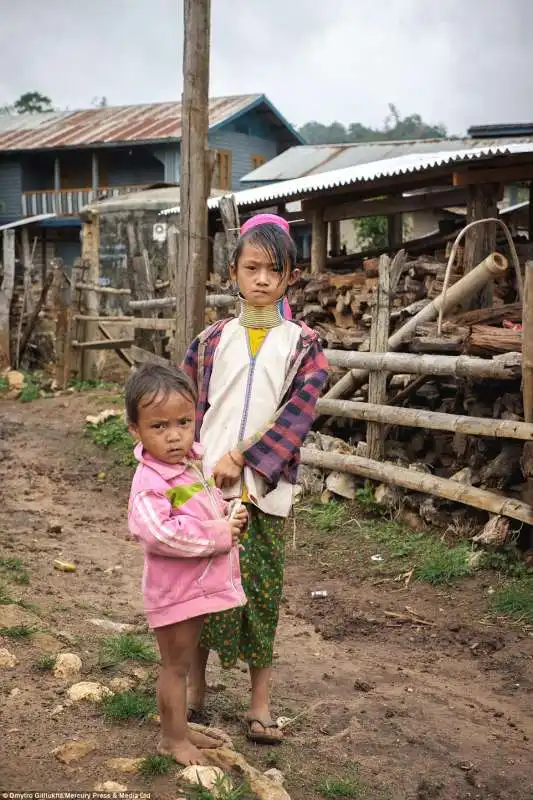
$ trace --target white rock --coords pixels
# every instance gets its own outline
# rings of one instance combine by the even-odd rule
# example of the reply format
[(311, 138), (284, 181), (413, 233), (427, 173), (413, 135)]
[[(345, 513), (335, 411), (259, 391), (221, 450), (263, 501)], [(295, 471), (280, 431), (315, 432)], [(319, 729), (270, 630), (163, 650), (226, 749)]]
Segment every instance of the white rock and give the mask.
[(132, 678), (126, 677), (116, 677), (109, 681), (109, 687), (112, 691), (117, 692), (123, 692), (128, 691), (134, 688), (137, 682)]
[(281, 771), (275, 768), (271, 768), (264, 772), (264, 776), (276, 783), (283, 785), (285, 781), (285, 777)]
[(95, 740), (91, 739), (87, 740), (72, 740), (68, 741), (56, 748), (52, 752), (61, 763), (68, 764), (77, 761), (96, 750), (97, 746)]
[(108, 632), (117, 633), (133, 632), (137, 630), (137, 626), (130, 624), (117, 622), (107, 619), (91, 619), (87, 621), (96, 627)]
[(21, 689), (18, 687), (16, 687), (11, 690), (9, 696), (11, 697), (9, 698), (14, 698), (18, 697), (21, 693)]
[(114, 781), (105, 781), (96, 784), (93, 790), (97, 792), (124, 792), (128, 791), (127, 786)]
[(82, 661), (76, 654), (70, 653), (62, 653), (57, 657), (53, 672), (55, 677), (66, 680), (70, 680), (79, 676), (82, 666)]
[(334, 494), (349, 500), (354, 500), (356, 495), (357, 485), (356, 478), (352, 475), (339, 472), (331, 472), (326, 479), (326, 489), (330, 491)]
[[(180, 780), (189, 785), (200, 785), (207, 790), (212, 792), (215, 797), (217, 797), (216, 788), (221, 784), (225, 777), (224, 771), (220, 767), (200, 766), (189, 766), (181, 772), (179, 776)], [(229, 778), (224, 781), (227, 785), (229, 782)]]
[(113, 694), (110, 689), (97, 682), (79, 682), (69, 687), (67, 694), (70, 700), (77, 702), (77, 701), (86, 700), (98, 702)]
[(109, 769), (124, 773), (137, 773), (143, 760), (142, 758), (129, 758), (119, 757), (117, 758), (112, 758), (105, 762), (106, 767)]
[(0, 648), (0, 668), (13, 668), (17, 664), (17, 660), (15, 655), (5, 648)]

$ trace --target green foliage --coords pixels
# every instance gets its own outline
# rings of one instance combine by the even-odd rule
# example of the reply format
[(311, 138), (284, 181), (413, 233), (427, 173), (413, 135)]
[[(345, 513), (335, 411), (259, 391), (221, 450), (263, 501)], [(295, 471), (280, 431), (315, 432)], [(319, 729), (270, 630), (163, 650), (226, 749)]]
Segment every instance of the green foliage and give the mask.
[(21, 640), (30, 637), (34, 633), (34, 629), (32, 627), (24, 625), (18, 625), (20, 626), (4, 627), (0, 628), (0, 636), (4, 636), (8, 638)]
[(4, 376), (0, 375), (0, 393), (7, 392), (9, 388), (9, 385), (7, 380)]
[(422, 559), (415, 568), (414, 576), (417, 580), (433, 584), (449, 584), (471, 575), (473, 570), (470, 560), (472, 551), (469, 543), (459, 543), (452, 547), (439, 540), (431, 539), (431, 547), (427, 549)]
[(39, 399), (41, 390), (38, 381), (33, 376), (25, 374), (24, 385), (18, 397), (21, 403), (25, 403), (32, 402)]
[(363, 217), (353, 222), (360, 244), (363, 249), (376, 249), (386, 247), (388, 243), (388, 221), (386, 217), (382, 216), (370, 216)]
[(156, 662), (158, 658), (157, 654), (151, 644), (143, 638), (134, 634), (128, 633), (124, 633), (116, 636), (106, 638), (102, 644), (100, 655), (100, 662), (103, 667), (108, 667), (115, 666), (126, 661), (132, 660), (148, 662)]
[(136, 719), (142, 721), (146, 721), (157, 713), (157, 708), (155, 696), (156, 695), (137, 690), (133, 691), (118, 692), (105, 698), (102, 702), (104, 714), (109, 720), (115, 720)]
[(217, 780), (213, 788), (213, 792), (202, 786), (192, 786), (188, 787), (190, 800), (252, 800), (255, 796), (251, 794), (247, 786), (243, 784), (237, 786), (233, 786), (231, 780), (225, 776)]
[(139, 773), (145, 777), (159, 776), (168, 774), (172, 768), (176, 766), (177, 761), (171, 756), (156, 754), (150, 755), (142, 759), (139, 766)]
[(394, 104), (389, 104), (389, 113), (381, 128), (368, 127), (360, 123), (352, 123), (346, 126), (338, 121), (325, 125), (316, 121), (306, 123), (298, 130), (308, 144), (335, 144), (363, 142), (395, 141), (420, 139), (443, 138), (447, 136), (446, 128), (441, 124), (432, 125), (425, 122), (419, 114), (411, 114), (402, 119), (398, 110)]
[(133, 441), (125, 421), (121, 415), (120, 417), (111, 417), (103, 423), (97, 425), (87, 424), (86, 429), (86, 435), (98, 446), (113, 450), (117, 454), (119, 462), (127, 466), (135, 466), (136, 461), (133, 455)]
[(20, 585), (29, 585), (29, 577), (20, 559), (16, 558), (7, 558), (5, 559), (0, 559), (0, 569), (6, 572), (10, 573), (10, 577), (12, 580)]
[(515, 580), (503, 585), (494, 592), (490, 599), (490, 603), (491, 607), (494, 612), (508, 615), (518, 620), (527, 624), (533, 624), (533, 577), (528, 577), (520, 580)]
[(53, 669), (55, 665), (56, 661), (56, 657), (51, 655), (42, 655), (35, 663), (35, 668), (40, 671), (49, 671)]
[(18, 114), (29, 114), (49, 112), (54, 110), (51, 99), (48, 97), (36, 91), (31, 91), (22, 94), (15, 102), (13, 105), (13, 110)]
[(369, 788), (361, 779), (359, 773), (360, 765), (356, 762), (351, 770), (352, 774), (347, 777), (343, 777), (327, 778), (320, 783), (317, 788), (319, 792), (325, 800), (343, 800), (347, 798), (358, 800), (383, 798), (383, 793)]
[(71, 379), (69, 382), (69, 387), (81, 392), (97, 389), (106, 390), (115, 388), (115, 384), (109, 382), (97, 380), (91, 380)]
[(309, 507), (302, 510), (310, 522), (317, 528), (325, 532), (330, 532), (336, 529), (343, 522), (345, 515), (345, 508), (340, 502), (332, 501), (326, 504), (316, 503)]

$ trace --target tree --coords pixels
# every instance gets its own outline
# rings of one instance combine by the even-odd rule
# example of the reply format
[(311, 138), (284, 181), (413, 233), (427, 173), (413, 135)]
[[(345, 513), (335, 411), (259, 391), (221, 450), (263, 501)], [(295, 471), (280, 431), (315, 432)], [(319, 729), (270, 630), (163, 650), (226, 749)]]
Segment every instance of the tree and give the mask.
[(329, 126), (315, 121), (304, 124), (298, 131), (309, 144), (334, 144), (385, 141), (438, 138), (444, 138), (448, 135), (445, 126), (441, 124), (432, 125), (425, 122), (419, 114), (412, 114), (402, 118), (396, 106), (390, 102), (389, 107), (389, 113), (383, 124), (383, 128), (372, 128), (358, 122), (346, 126), (339, 122), (333, 122)]
[(98, 108), (103, 108), (108, 107), (108, 102), (107, 97), (103, 96), (99, 97), (100, 96), (97, 96), (92, 99), (91, 104), (93, 107)]
[(36, 91), (23, 93), (13, 105), (13, 110), (18, 114), (29, 114), (49, 112), (54, 110), (51, 99), (48, 97)]

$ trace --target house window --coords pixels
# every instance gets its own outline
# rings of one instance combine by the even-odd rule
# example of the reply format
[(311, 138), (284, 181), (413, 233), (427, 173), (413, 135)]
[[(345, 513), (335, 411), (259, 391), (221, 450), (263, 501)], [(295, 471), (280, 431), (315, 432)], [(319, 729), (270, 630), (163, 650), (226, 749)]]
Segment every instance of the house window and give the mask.
[(257, 169), (265, 163), (265, 157), (260, 155), (252, 155), (251, 160), (252, 164), (252, 168), (253, 170)]
[(216, 150), (215, 167), (213, 179), (213, 188), (224, 190), (228, 190), (232, 188), (232, 153), (228, 150)]

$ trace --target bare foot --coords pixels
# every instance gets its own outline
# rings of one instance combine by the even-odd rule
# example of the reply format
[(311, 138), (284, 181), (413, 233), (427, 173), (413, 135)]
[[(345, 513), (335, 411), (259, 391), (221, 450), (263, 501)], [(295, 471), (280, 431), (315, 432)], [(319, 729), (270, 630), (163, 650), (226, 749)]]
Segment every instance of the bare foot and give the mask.
[(178, 763), (186, 767), (193, 765), (208, 765), (208, 762), (197, 747), (188, 739), (176, 741), (161, 740), (158, 746), (158, 752), (163, 755), (173, 756)]
[(283, 733), (280, 728), (267, 726), (257, 721), (250, 722), (250, 730), (252, 734), (258, 737), (264, 738), (266, 744), (269, 740), (273, 743), (281, 742), (283, 739)]
[[(191, 716), (197, 715), (199, 717), (201, 717), (204, 711), (205, 696), (206, 690), (206, 681), (197, 679), (194, 683), (189, 683), (187, 693), (187, 705), (189, 713), (193, 712)], [(192, 721), (197, 721), (193, 719)]]
[(204, 734), (189, 728), (188, 733), (188, 737), (191, 743), (196, 747), (200, 749), (214, 749), (222, 747), (223, 743), (220, 739), (210, 736)]

